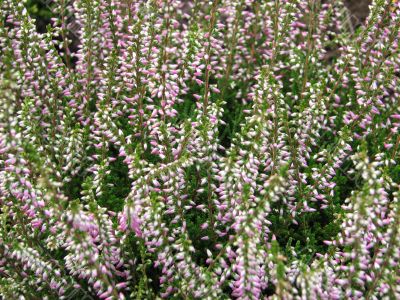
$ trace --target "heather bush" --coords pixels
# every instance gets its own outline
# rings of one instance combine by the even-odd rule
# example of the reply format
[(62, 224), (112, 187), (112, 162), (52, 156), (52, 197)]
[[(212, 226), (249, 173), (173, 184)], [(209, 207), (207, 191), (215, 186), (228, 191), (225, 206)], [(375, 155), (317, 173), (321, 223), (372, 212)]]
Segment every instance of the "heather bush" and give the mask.
[(0, 0), (0, 297), (6, 299), (400, 299), (400, 170), (399, 163), (400, 91), (400, 2), (388, 0), (373, 0), (367, 21), (356, 29), (349, 25), (348, 13), (342, 1), (298, 0), (215, 0), (211, 1), (149, 0), (64, 0), (46, 1), (47, 28), (39, 28), (34, 16), (40, 15), (30, 1)]

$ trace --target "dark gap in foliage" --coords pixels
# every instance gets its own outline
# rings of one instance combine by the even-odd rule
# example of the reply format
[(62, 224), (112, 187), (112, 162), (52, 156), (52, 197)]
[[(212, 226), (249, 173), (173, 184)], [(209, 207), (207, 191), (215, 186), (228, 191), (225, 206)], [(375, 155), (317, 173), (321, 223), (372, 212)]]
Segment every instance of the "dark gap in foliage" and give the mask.
[[(198, 265), (206, 266), (206, 261), (207, 257), (205, 249), (208, 249), (213, 252), (214, 250), (212, 245), (212, 241), (208, 240), (202, 240), (202, 237), (206, 236), (210, 236), (214, 233), (210, 231), (210, 228), (204, 229), (201, 228), (201, 225), (209, 220), (207, 213), (200, 210), (194, 207), (185, 214), (187, 222), (187, 230), (189, 237), (192, 242), (195, 249), (199, 250), (203, 249), (203, 251), (199, 251), (193, 258)], [(202, 170), (198, 171), (194, 166), (187, 170), (186, 175), (187, 181), (193, 184), (187, 187), (186, 193), (189, 199), (196, 203), (196, 206), (207, 202), (207, 197), (206, 192), (200, 193), (197, 191), (200, 187), (200, 178), (202, 178), (201, 172), (202, 173), (206, 171)]]
[(45, 33), (47, 30), (47, 26), (50, 25), (53, 14), (49, 8), (50, 7), (45, 4), (45, 1), (35, 0), (28, 0), (26, 4), (27, 9), (30, 16), (35, 19), (36, 26), (39, 33)]
[[(344, 204), (344, 200), (350, 196), (352, 191), (360, 188), (362, 184), (358, 175), (349, 176), (347, 172), (355, 166), (348, 158), (341, 167), (337, 171), (335, 178), (337, 185), (334, 189), (335, 193), (334, 197), (328, 201), (332, 204), (325, 209), (320, 209), (316, 206), (317, 211), (312, 213), (303, 214), (296, 218), (298, 225), (291, 223), (289, 215), (280, 215), (280, 208), (282, 203), (275, 203), (272, 207), (273, 212), (268, 219), (272, 222), (271, 229), (272, 233), (274, 233), (280, 246), (286, 246), (285, 256), (292, 257), (291, 247), (294, 247), (296, 253), (308, 262), (315, 253), (325, 254), (329, 248), (323, 241), (335, 239), (340, 231), (339, 223), (337, 221), (337, 215), (343, 213), (341, 206)], [(314, 207), (313, 203), (308, 204)]]
[(106, 177), (105, 182), (107, 186), (104, 187), (103, 193), (98, 200), (99, 205), (103, 207), (107, 207), (110, 211), (118, 212), (122, 210), (125, 200), (129, 193), (131, 188), (131, 184), (130, 180), (128, 176), (128, 169), (127, 165), (123, 162), (124, 158), (118, 156), (118, 152), (114, 147), (110, 147), (110, 156), (116, 157), (118, 159), (110, 164), (110, 172)]
[(265, 296), (273, 296), (275, 293), (276, 292), (276, 288), (274, 284), (270, 282), (268, 283), (268, 287), (262, 291), (262, 295)]
[[(71, 181), (65, 183), (64, 193), (71, 200), (80, 199), (81, 195), (82, 188), (86, 179), (88, 175), (87, 170), (88, 165), (89, 167), (88, 161), (85, 162), (87, 163), (80, 166), (80, 171), (75, 175), (71, 177)], [(87, 153), (86, 154), (87, 158), (94, 154), (93, 150)]]
[[(130, 233), (127, 238), (126, 248), (122, 250), (132, 253), (136, 259), (135, 264), (131, 266), (132, 274), (136, 274), (132, 279), (136, 287), (140, 286), (141, 277), (145, 275), (146, 276), (151, 279), (150, 284), (150, 290), (156, 294), (160, 293), (160, 283), (159, 285), (161, 271), (159, 267), (155, 267), (153, 263), (150, 263), (150, 259), (153, 262), (157, 260), (156, 255), (148, 252), (141, 253), (141, 249), (144, 245), (141, 245), (142, 241), (136, 237), (134, 233)], [(136, 270), (138, 264), (143, 262), (143, 259), (146, 260), (144, 269)], [(145, 274), (142, 274), (144, 270)], [(141, 276), (135, 276), (140, 275)]]
[[(51, 8), (51, 2), (46, 6), (46, 1), (34, 0), (30, 0), (26, 2), (26, 7), (29, 14), (35, 21), (36, 28), (38, 33), (46, 33), (48, 30), (48, 26), (52, 26), (51, 18), (55, 17), (57, 18), (61, 16), (55, 15)], [(76, 53), (78, 49), (79, 41), (77, 37), (73, 32), (68, 30), (67, 34), (68, 34), (67, 38), (72, 42), (68, 47), (71, 54)], [(68, 57), (69, 61), (67, 64), (65, 56), (63, 53), (64, 51), (59, 44), (56, 44), (56, 48), (61, 57), (63, 61), (66, 65), (71, 64), (68, 66), (73, 67), (76, 65), (78, 59), (75, 55), (71, 55)], [(57, 39), (62, 44), (62, 36)], [(66, 20), (69, 21), (68, 16), (66, 16)]]
[(222, 116), (222, 120), (226, 123), (219, 126), (219, 139), (220, 143), (223, 147), (228, 148), (231, 146), (232, 140), (235, 134), (239, 132), (240, 128), (240, 124), (244, 121), (244, 116), (243, 111), (245, 108), (247, 106), (240, 102), (240, 100), (235, 97), (237, 90), (229, 90), (228, 88), (227, 95), (227, 99), (226, 103), (223, 107), (224, 111)]

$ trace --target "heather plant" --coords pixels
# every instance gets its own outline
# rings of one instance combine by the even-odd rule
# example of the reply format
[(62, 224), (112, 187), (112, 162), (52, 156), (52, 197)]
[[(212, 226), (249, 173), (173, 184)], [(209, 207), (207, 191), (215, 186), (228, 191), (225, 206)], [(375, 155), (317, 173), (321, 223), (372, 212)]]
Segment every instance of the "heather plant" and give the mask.
[(214, 0), (210, 1), (150, 0), (63, 0), (47, 1), (46, 17), (49, 23), (44, 31), (33, 18), (39, 14), (30, 1), (0, 0), (0, 297), (6, 299), (400, 299), (400, 170), (399, 163), (400, 91), (400, 2), (388, 0), (373, 0), (367, 20), (354, 31), (343, 16), (348, 15), (342, 1), (298, 0)]

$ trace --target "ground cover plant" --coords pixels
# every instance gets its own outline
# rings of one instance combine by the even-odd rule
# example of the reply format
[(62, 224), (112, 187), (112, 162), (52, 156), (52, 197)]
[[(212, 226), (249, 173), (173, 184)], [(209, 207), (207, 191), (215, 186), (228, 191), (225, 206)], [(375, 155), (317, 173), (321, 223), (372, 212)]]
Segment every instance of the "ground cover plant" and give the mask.
[[(400, 214), (399, 199), (400, 55), (399, 49), (400, 3), (389, 0), (373, 0), (367, 20), (357, 28), (350, 26), (346, 8), (341, 1), (297, 0), (215, 0), (211, 1), (147, 0), (64, 0), (48, 1), (38, 9), (31, 1), (0, 0), (0, 297), (6, 299), (400, 299)], [(39, 10), (43, 19), (36, 21)]]

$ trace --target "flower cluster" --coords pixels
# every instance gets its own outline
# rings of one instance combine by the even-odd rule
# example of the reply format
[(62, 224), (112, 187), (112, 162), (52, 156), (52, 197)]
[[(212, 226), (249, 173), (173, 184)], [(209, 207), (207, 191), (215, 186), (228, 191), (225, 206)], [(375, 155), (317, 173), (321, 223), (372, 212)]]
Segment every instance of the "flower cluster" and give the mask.
[(390, 0), (372, 0), (369, 17), (354, 32), (343, 18), (346, 8), (342, 1), (299, 0), (136, 0), (52, 0), (51, 16), (45, 31), (37, 29), (34, 17), (27, 12), (28, 1), (0, 0), (0, 299), (400, 299), (400, 169), (397, 165), (400, 160), (400, 2)]

